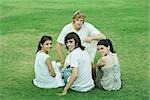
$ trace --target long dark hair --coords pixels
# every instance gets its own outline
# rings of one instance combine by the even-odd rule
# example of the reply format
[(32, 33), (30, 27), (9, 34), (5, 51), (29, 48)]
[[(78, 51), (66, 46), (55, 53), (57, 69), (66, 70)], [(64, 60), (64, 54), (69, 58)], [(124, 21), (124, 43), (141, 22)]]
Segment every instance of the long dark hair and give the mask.
[[(84, 51), (85, 47), (81, 45), (81, 41), (79, 36), (77, 36), (79, 35), (74, 32), (72, 32), (68, 33), (65, 37), (65, 40), (64, 41), (66, 46), (67, 41), (71, 39), (74, 39), (75, 40), (75, 44), (76, 48), (79, 47), (80, 47), (82, 51), (83, 49)], [(68, 50), (67, 46), (66, 47)]]
[(43, 36), (42, 36), (39, 42), (37, 52), (40, 50), (41, 50), (42, 46), (41, 48), (41, 43), (43, 45), (45, 41), (50, 40), (52, 41), (52, 37), (50, 36), (45, 35)]
[(113, 47), (112, 43), (110, 39), (102, 39), (96, 44), (99, 45), (103, 45), (107, 47), (110, 46), (110, 50), (113, 54), (114, 53), (116, 52)]

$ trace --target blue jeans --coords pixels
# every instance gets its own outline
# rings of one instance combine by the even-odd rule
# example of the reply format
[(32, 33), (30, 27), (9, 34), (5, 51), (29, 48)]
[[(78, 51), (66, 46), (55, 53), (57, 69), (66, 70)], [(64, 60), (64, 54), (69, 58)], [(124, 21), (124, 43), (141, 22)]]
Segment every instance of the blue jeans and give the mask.
[(67, 84), (67, 79), (68, 81), (69, 75), (70, 77), (72, 72), (71, 68), (66, 68), (64, 71), (64, 75), (63, 73), (64, 79), (64, 83)]

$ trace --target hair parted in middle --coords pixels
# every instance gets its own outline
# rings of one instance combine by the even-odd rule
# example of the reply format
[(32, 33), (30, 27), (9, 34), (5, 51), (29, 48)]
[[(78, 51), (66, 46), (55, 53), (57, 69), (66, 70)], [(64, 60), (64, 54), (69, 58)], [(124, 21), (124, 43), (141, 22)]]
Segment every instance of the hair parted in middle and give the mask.
[[(77, 36), (79, 35), (74, 32), (72, 32), (68, 33), (65, 37), (65, 38), (64, 42), (66, 46), (68, 40), (73, 39), (75, 40), (75, 45), (76, 47), (74, 48), (80, 47), (82, 51), (83, 49), (84, 51), (85, 47), (81, 45), (81, 41), (79, 36)], [(66, 48), (68, 49), (67, 46)]]

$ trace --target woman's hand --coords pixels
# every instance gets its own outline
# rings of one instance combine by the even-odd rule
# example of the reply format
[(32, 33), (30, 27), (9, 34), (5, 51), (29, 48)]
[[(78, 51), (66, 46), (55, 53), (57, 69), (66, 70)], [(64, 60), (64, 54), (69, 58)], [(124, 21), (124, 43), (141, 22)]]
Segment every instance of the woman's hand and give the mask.
[(63, 90), (63, 92), (62, 93), (58, 93), (59, 96), (63, 96), (67, 94), (67, 90)]
[(96, 67), (99, 67), (101, 60), (102, 59), (99, 59), (96, 65), (98, 66)]
[(105, 64), (103, 60), (104, 59), (99, 59), (96, 65), (96, 67), (99, 67), (97, 68), (102, 67), (105, 65)]

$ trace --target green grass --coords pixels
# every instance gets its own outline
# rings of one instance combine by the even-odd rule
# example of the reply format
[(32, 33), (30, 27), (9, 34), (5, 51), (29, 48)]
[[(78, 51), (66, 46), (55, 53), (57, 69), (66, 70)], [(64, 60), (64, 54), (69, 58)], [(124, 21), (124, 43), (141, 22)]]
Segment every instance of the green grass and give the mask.
[[(1, 0), (0, 3), (0, 55), (0, 100), (54, 100), (149, 100), (150, 89), (149, 80), (150, 76), (149, 65), (150, 56), (149, 48), (150, 50), (149, 39), (150, 37), (148, 29), (148, 1), (146, 0), (83, 0)], [(70, 90), (68, 94), (64, 97), (60, 97), (55, 94), (62, 91), (63, 88), (53, 89), (40, 89), (32, 85), (32, 80), (34, 77), (34, 73), (33, 69), (35, 53), (36, 51), (39, 38), (46, 33), (52, 36), (54, 41), (54, 45), (59, 34), (63, 26), (71, 21), (71, 16), (77, 9), (81, 9), (86, 13), (87, 17), (87, 21), (93, 24), (100, 30), (109, 38), (112, 40), (120, 59), (122, 76), (124, 82), (124, 86), (121, 90), (108, 92), (96, 88), (88, 93), (81, 93)], [(50, 54), (53, 59), (57, 61), (58, 57), (54, 47)], [(98, 61), (98, 55), (95, 60)]]

